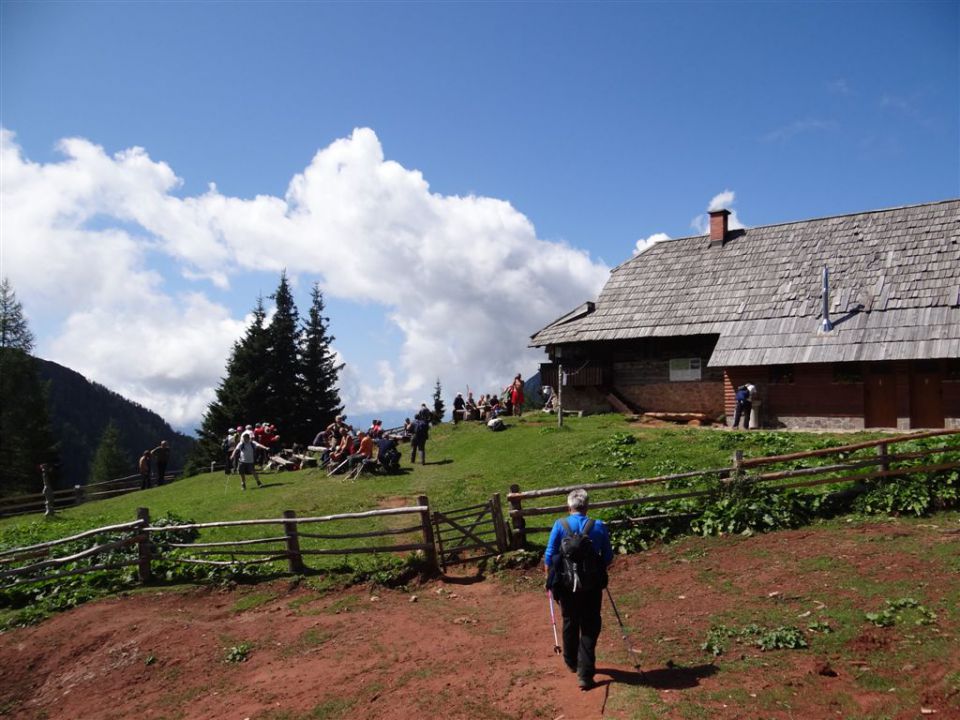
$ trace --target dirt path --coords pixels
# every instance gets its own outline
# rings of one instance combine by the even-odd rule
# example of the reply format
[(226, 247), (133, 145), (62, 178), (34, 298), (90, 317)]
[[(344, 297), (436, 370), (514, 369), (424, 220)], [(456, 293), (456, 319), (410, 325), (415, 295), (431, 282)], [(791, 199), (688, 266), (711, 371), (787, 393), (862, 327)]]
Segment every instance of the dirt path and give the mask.
[[(267, 720), (309, 718), (634, 718), (659, 717), (763, 718), (920, 717), (924, 708), (937, 720), (960, 716), (960, 648), (956, 605), (960, 595), (960, 527), (954, 518), (950, 527), (914, 523), (803, 530), (751, 538), (693, 539), (617, 561), (611, 581), (634, 642), (644, 650), (642, 677), (631, 668), (614, 616), (605, 603), (605, 626), (598, 651), (598, 688), (582, 693), (553, 650), (547, 604), (537, 573), (515, 571), (478, 583), (431, 582), (406, 591), (361, 589), (323, 595), (288, 580), (232, 590), (151, 591), (83, 606), (39, 625), (0, 634), (0, 716), (23, 718), (225, 718)], [(716, 660), (700, 648), (711, 625), (742, 620), (767, 626), (825, 620), (836, 626), (836, 637), (808, 635), (811, 649), (764, 652), (739, 644)], [(879, 608), (884, 597), (908, 591), (937, 614), (936, 624), (922, 628), (877, 628), (863, 621), (861, 610)], [(229, 650), (249, 644), (245, 662), (225, 662)]]

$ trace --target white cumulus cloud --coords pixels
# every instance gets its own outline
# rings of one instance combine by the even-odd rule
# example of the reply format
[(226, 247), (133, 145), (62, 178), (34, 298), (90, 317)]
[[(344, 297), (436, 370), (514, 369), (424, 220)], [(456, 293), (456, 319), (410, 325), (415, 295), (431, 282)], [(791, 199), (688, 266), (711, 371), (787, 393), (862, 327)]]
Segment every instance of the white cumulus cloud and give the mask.
[(670, 235), (660, 232), (651, 235), (646, 238), (642, 238), (637, 240), (634, 248), (633, 255), (640, 254), (654, 245), (659, 242), (670, 239)]
[[(707, 206), (707, 213), (724, 209), (731, 211), (728, 220), (728, 228), (732, 230), (745, 228), (747, 226), (742, 223), (738, 216), (737, 211), (733, 206), (736, 196), (734, 191), (727, 189), (714, 196), (709, 202)], [(690, 225), (699, 234), (705, 234), (709, 232), (709, 218), (708, 214), (699, 214), (692, 219)]]
[(60, 142), (64, 160), (40, 165), (25, 158), (11, 131), (2, 130), (2, 185), (0, 239), (4, 269), (27, 306), (56, 321), (57, 333), (40, 347), (47, 355), (148, 406), (181, 426), (198, 420), (221, 374), (232, 343), (241, 333), (244, 323), (198, 290), (185, 294), (174, 291), (160, 267), (222, 291), (237, 277), (287, 268), (295, 280), (319, 280), (325, 295), (379, 306), (403, 338), (395, 357), (374, 358), (378, 377), (344, 376), (342, 391), (347, 404), (359, 410), (399, 408), (429, 396), (437, 376), (448, 389), (467, 385), (493, 390), (542, 356), (525, 348), (529, 335), (559, 314), (599, 292), (609, 269), (573, 247), (539, 239), (530, 221), (507, 201), (487, 197), (434, 194), (422, 174), (386, 159), (376, 133), (360, 128), (317, 152), (303, 171), (292, 178), (284, 198), (261, 194), (249, 200), (223, 195), (213, 183), (203, 194), (181, 198), (173, 193), (183, 185), (172, 168), (136, 147), (110, 155), (102, 147), (78, 137)]

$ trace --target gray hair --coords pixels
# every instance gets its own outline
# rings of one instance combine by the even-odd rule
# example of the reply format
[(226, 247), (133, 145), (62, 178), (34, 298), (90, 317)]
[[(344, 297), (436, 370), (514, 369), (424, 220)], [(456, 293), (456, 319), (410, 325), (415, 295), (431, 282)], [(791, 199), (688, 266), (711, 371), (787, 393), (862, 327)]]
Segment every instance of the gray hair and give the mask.
[(569, 509), (578, 512), (585, 512), (588, 507), (588, 494), (586, 490), (579, 488), (570, 492), (567, 497), (567, 505)]

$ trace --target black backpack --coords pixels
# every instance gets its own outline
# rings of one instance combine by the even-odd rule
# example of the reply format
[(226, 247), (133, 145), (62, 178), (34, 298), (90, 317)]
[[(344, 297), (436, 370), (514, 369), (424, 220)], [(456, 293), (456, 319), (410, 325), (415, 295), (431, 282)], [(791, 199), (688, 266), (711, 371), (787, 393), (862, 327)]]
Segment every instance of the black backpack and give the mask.
[(595, 523), (594, 519), (588, 519), (579, 533), (574, 533), (565, 517), (560, 522), (566, 533), (562, 539), (560, 545), (558, 578), (560, 586), (569, 591), (575, 593), (606, 588), (608, 579), (607, 572), (588, 535)]

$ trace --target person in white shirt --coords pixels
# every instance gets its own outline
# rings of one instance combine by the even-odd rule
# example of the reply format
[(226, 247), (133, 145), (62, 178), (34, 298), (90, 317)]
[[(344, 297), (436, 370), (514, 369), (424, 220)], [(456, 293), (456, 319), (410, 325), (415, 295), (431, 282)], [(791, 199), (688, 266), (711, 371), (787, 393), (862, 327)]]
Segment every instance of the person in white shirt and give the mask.
[(239, 457), (239, 465), (238, 467), (241, 478), (241, 486), (244, 491), (246, 488), (246, 474), (252, 473), (258, 487), (264, 487), (258, 476), (254, 463), (255, 459), (255, 454), (257, 449), (268, 450), (267, 447), (253, 440), (252, 434), (248, 429), (242, 433), (240, 441), (235, 448), (231, 457), (235, 458)]

